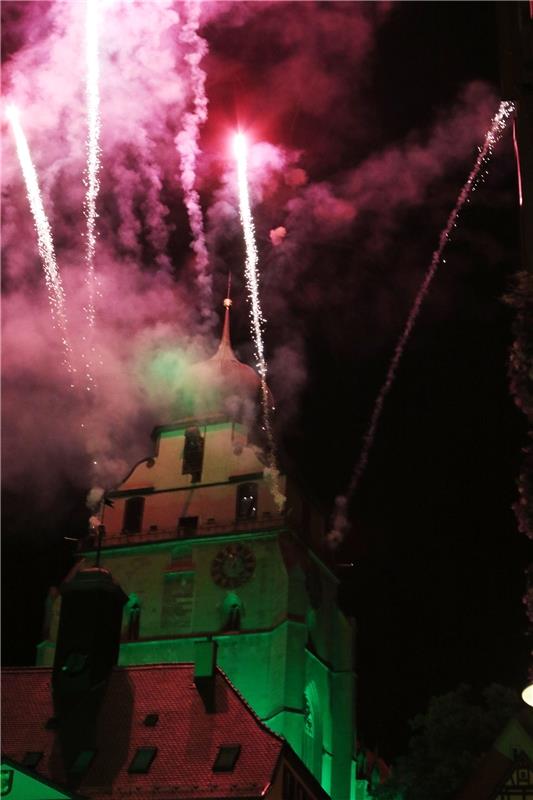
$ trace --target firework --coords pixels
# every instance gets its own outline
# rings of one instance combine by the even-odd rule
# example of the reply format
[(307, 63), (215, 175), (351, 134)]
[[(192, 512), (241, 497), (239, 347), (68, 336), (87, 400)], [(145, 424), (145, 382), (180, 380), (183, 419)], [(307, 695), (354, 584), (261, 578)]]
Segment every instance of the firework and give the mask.
[(276, 503), (281, 510), (285, 501), (279, 485), (279, 479), (272, 426), (269, 393), (267, 383), (267, 367), (264, 355), (263, 334), (264, 323), (259, 296), (258, 259), (254, 226), (250, 205), (247, 175), (247, 147), (245, 137), (239, 133), (234, 136), (234, 150), (237, 166), (237, 172), (240, 214), (246, 248), (245, 273), (250, 309), (252, 339), (254, 343), (256, 360), (261, 382), (261, 398), (263, 425), (268, 445), (268, 464), (265, 475)]
[(486, 175), (488, 165), (493, 155), (495, 146), (501, 137), (516, 108), (512, 102), (502, 101), (497, 112), (492, 120), (474, 165), (460, 192), (456, 203), (440, 235), (437, 249), (433, 253), (431, 261), (409, 312), (405, 326), (396, 346), (383, 384), (377, 396), (367, 431), (364, 437), (362, 449), (348, 488), (348, 500), (352, 497), (361, 479), (367, 465), (369, 452), (373, 444), (378, 424), (386, 397), (393, 384), (401, 358), (414, 326), (424, 299), (440, 264), (446, 261), (442, 258), (444, 250), (457, 223), (464, 204), (469, 201), (471, 193), (476, 190), (479, 183)]
[(188, 65), (189, 79), (193, 97), (193, 110), (183, 114), (183, 128), (175, 139), (180, 158), (180, 175), (189, 222), (193, 238), (191, 246), (195, 254), (195, 267), (197, 275), (197, 281), (202, 301), (201, 313), (206, 318), (211, 316), (211, 279), (207, 269), (209, 260), (205, 238), (203, 218), (199, 194), (195, 187), (196, 179), (196, 161), (199, 150), (198, 142), (200, 126), (207, 121), (207, 100), (205, 92), (205, 72), (199, 65), (207, 50), (207, 45), (204, 39), (198, 35), (200, 8), (200, 4), (193, 1), (185, 3), (186, 20), (180, 32), (180, 41), (189, 49), (184, 59)]
[(95, 306), (96, 280), (94, 263), (96, 244), (96, 221), (97, 217), (96, 204), (99, 189), (100, 149), (99, 143), (100, 125), (98, 26), (97, 4), (96, 0), (87, 0), (86, 7), (86, 93), (88, 128), (88, 133), (86, 145), (87, 155), (85, 212), (86, 220), (86, 260), (87, 268), (86, 281), (88, 292), (88, 301), (85, 309), (88, 322), (90, 328), (94, 327), (95, 319)]
[(60, 331), (64, 354), (64, 362), (67, 369), (71, 374), (75, 372), (72, 363), (72, 353), (67, 334), (67, 318), (65, 308), (65, 294), (56, 259), (51, 227), (44, 208), (37, 175), (31, 156), (28, 144), (20, 120), (18, 110), (13, 106), (9, 106), (6, 112), (15, 140), (17, 152), (26, 187), (27, 195), (37, 234), (38, 250), (43, 266), (51, 313), (54, 324)]

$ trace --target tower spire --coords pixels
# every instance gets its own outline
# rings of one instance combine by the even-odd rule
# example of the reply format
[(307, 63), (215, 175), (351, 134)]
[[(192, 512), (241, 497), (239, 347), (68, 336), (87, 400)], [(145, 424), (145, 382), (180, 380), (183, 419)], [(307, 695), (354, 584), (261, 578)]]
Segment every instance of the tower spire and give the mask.
[(215, 357), (220, 359), (229, 358), (236, 360), (231, 346), (230, 325), (230, 309), (232, 305), (232, 301), (230, 296), (231, 290), (231, 272), (228, 273), (227, 295), (223, 302), (225, 309), (225, 314), (222, 334), (220, 343)]

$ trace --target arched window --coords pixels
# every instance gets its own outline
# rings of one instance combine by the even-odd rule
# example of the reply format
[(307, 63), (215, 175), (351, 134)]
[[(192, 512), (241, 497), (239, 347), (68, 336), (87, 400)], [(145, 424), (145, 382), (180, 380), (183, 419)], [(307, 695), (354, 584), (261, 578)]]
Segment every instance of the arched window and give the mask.
[(223, 618), (222, 631), (237, 631), (241, 630), (241, 626), (243, 613), (243, 605), (241, 600), (235, 592), (228, 592), (222, 604), (222, 614)]
[(145, 498), (141, 496), (127, 498), (125, 506), (123, 528), (123, 533), (139, 533), (142, 529), (142, 524), (145, 500)]
[(257, 505), (258, 487), (257, 483), (242, 483), (237, 486), (236, 509), (236, 520), (249, 520), (256, 519), (257, 515)]
[(200, 483), (203, 464), (204, 446), (204, 439), (201, 435), (199, 427), (193, 426), (186, 429), (185, 434), (185, 440), (183, 454), (183, 461), (182, 474), (190, 474), (192, 483)]
[(305, 764), (319, 781), (321, 781), (322, 773), (322, 749), (323, 745), (322, 722), (318, 692), (314, 680), (307, 685), (304, 693), (303, 710), (304, 717), (302, 749), (302, 758)]
[(126, 641), (136, 641), (139, 639), (141, 607), (138, 596), (134, 593), (129, 595), (128, 602), (126, 606), (127, 620), (127, 625), (125, 633), (125, 637)]

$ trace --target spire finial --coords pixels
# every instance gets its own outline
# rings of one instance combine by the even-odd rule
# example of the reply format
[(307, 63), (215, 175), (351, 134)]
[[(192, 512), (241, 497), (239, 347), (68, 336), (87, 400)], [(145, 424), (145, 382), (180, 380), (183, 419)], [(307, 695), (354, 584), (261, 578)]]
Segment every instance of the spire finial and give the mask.
[(231, 286), (231, 273), (228, 273), (227, 295), (223, 302), (225, 312), (222, 335), (219, 347), (216, 355), (219, 358), (235, 358), (231, 347), (230, 330), (230, 309), (232, 305), (232, 301), (230, 296)]

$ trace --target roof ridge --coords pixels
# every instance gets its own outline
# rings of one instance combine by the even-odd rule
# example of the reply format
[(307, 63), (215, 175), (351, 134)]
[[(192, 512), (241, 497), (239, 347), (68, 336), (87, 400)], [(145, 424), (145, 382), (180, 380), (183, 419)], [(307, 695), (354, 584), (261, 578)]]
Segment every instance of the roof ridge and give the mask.
[(216, 669), (225, 680), (243, 704), (263, 729), (273, 737), (283, 743), (287, 741), (284, 737), (274, 731), (263, 721), (237, 688), (222, 669), (220, 666), (216, 665)]
[(181, 668), (194, 668), (194, 662), (161, 662), (157, 663), (131, 664), (118, 664), (113, 667), (113, 671), (124, 670), (132, 671), (157, 670), (161, 670)]
[(19, 674), (23, 672), (27, 672), (36, 673), (36, 672), (43, 673), (47, 672), (52, 673), (54, 668), (51, 666), (23, 665), (25, 666), (6, 666), (1, 668), (1, 672), (2, 676), (8, 673), (15, 673)]

